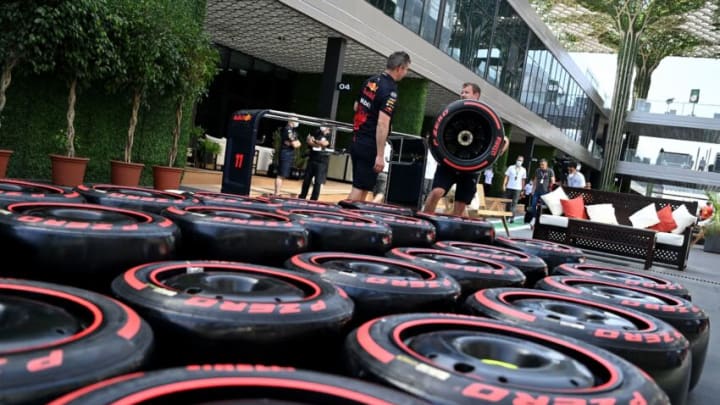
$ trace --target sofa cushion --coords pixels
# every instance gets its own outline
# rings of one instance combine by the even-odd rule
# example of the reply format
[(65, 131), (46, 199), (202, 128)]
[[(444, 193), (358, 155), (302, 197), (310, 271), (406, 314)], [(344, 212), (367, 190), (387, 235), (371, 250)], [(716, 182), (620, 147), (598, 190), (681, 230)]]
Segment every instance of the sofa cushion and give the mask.
[(684, 236), (682, 235), (664, 232), (656, 232), (655, 239), (656, 243), (674, 246), (682, 246), (684, 241)]
[(692, 226), (696, 222), (697, 218), (689, 213), (686, 206), (684, 204), (679, 207), (673, 211), (672, 216), (677, 225), (677, 227), (670, 232), (675, 234), (679, 234), (683, 233), (688, 226)]
[(539, 220), (540, 224), (559, 227), (563, 228), (567, 228), (569, 220), (569, 218), (564, 216), (557, 216), (545, 214), (541, 215)]
[(601, 204), (587, 205), (586, 207), (587, 215), (591, 221), (615, 225), (619, 225), (619, 224), (616, 218), (614, 205), (607, 203), (605, 204)]
[(661, 209), (657, 211), (658, 218), (660, 219), (660, 223), (650, 227), (650, 229), (660, 232), (670, 232), (677, 227), (677, 224), (673, 218), (672, 213), (672, 207), (669, 205), (667, 205)]
[(628, 218), (634, 228), (646, 229), (651, 226), (659, 224), (660, 222), (654, 203), (651, 203), (646, 206), (630, 215)]
[(588, 219), (588, 218), (585, 212), (585, 205), (582, 196), (577, 197), (572, 199), (566, 200), (562, 199), (560, 200), (563, 210), (565, 216), (569, 218)]
[(563, 208), (560, 200), (564, 199), (568, 200), (569, 198), (561, 187), (557, 187), (556, 189), (551, 192), (545, 194), (540, 197), (547, 206), (552, 214), (553, 215), (558, 216), (563, 215)]

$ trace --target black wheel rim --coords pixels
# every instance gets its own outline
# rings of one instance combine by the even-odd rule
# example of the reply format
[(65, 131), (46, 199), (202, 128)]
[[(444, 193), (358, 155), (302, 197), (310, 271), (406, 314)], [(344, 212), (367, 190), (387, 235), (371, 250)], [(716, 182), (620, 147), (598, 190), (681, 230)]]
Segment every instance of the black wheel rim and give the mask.
[(521, 258), (528, 258), (529, 256), (523, 252), (517, 251), (513, 251), (509, 249), (498, 249), (494, 247), (490, 246), (479, 246), (469, 243), (450, 243), (447, 245), (457, 249), (462, 250), (466, 250), (479, 253), (496, 254), (506, 256)]
[(336, 212), (298, 209), (291, 209), (290, 213), (297, 216), (308, 219), (317, 219), (332, 220), (350, 222), (357, 222), (372, 223), (373, 221), (369, 219), (362, 217), (358, 215), (353, 215)]
[(489, 124), (489, 121), (477, 119), (477, 113), (470, 111), (460, 111), (451, 117), (447, 118), (448, 122), (443, 131), (441, 138), (444, 148), (449, 155), (458, 160), (475, 160), (488, 150), (491, 140), (491, 133), (492, 129)]
[(151, 189), (147, 189), (136, 187), (126, 187), (106, 185), (92, 187), (96, 190), (101, 190), (107, 192), (115, 193), (130, 196), (143, 197), (162, 198), (176, 200), (185, 200), (185, 198), (178, 194), (163, 192)]
[(75, 335), (86, 327), (87, 323), (78, 317), (76, 312), (55, 304), (49, 301), (9, 295), (0, 294), (0, 342), (0, 354), (19, 351), (32, 347), (41, 347)]
[(288, 218), (284, 216), (267, 212), (239, 208), (203, 206), (193, 206), (185, 209), (186, 211), (196, 213), (208, 215), (251, 220), (276, 221), (289, 222)]
[(134, 224), (140, 222), (147, 223), (153, 219), (146, 214), (127, 210), (88, 204), (36, 203), (16, 203), (8, 206), (7, 209), (14, 213), (40, 218), (91, 223), (103, 222), (104, 223), (111, 223), (119, 225), (126, 224)]
[(459, 256), (450, 255), (439, 253), (416, 253), (412, 256), (442, 263), (448, 263), (469, 266), (477, 267), (496, 268), (495, 266), (492, 266), (488, 263), (481, 261), (463, 257)]
[(204, 272), (200, 273), (191, 273), (179, 274), (166, 278), (162, 284), (190, 295), (212, 296), (218, 299), (239, 299), (257, 302), (270, 302), (275, 303), (297, 301), (307, 296), (307, 292), (297, 285), (291, 282), (275, 277), (258, 274), (223, 272)]
[(488, 382), (511, 386), (540, 387), (544, 390), (572, 390), (593, 387), (597, 382), (593, 372), (579, 361), (555, 349), (522, 339), (485, 332), (453, 330), (423, 333), (403, 340), (409, 348), (442, 368), (465, 374)]
[(553, 299), (525, 298), (518, 298), (511, 301), (513, 306), (523, 311), (545, 319), (566, 324), (573, 324), (581, 326), (589, 324), (615, 329), (632, 330), (639, 330), (638, 326), (626, 318), (605, 310), (584, 305)]
[(60, 188), (27, 182), (6, 180), (2, 180), (0, 183), (0, 190), (8, 192), (19, 192), (33, 194), (31, 193), (54, 194), (64, 194), (64, 191)]
[(387, 262), (337, 258), (320, 261), (317, 263), (324, 268), (344, 273), (357, 274), (363, 274), (374, 275), (417, 280), (423, 279), (422, 275), (410, 268)]
[(579, 283), (572, 286), (592, 294), (615, 300), (625, 299), (643, 303), (667, 305), (668, 303), (657, 297), (630, 289), (594, 284)]

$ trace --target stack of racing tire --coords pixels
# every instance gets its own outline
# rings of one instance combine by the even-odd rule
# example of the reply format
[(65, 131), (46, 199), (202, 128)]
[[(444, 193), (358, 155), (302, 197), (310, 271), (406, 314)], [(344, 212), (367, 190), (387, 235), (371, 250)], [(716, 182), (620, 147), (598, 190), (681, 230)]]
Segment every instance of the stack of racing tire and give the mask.
[(493, 224), (483, 220), (425, 213), (394, 205), (345, 200), (336, 204), (277, 197), (251, 197), (209, 192), (173, 192), (109, 185), (84, 185), (71, 189), (3, 178), (0, 189), (0, 244), (12, 260), (0, 272), (0, 403), (104, 404), (111, 403), (262, 403), (465, 404), (684, 404), (701, 377), (709, 341), (709, 318), (682, 285), (636, 270), (588, 262), (582, 251), (568, 246), (529, 239), (496, 237)]

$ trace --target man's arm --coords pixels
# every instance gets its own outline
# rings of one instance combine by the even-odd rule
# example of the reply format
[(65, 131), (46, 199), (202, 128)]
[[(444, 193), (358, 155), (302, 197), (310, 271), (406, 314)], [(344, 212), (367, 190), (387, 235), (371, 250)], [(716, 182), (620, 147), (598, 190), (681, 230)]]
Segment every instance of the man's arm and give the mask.
[(378, 121), (376, 129), (376, 156), (374, 168), (375, 172), (380, 172), (383, 170), (385, 163), (384, 158), (384, 154), (390, 123), (390, 116), (382, 110), (378, 115)]

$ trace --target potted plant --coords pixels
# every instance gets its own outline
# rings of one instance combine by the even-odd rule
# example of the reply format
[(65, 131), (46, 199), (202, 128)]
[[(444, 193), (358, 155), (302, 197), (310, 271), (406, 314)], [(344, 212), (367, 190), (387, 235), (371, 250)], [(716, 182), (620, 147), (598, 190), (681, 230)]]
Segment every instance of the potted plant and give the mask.
[[(173, 37), (175, 46), (178, 69), (167, 73), (174, 74), (172, 78), (175, 103), (175, 119), (172, 134), (172, 141), (168, 156), (168, 166), (157, 165), (153, 166), (154, 187), (158, 189), (178, 189), (181, 182), (183, 169), (175, 167), (182, 127), (183, 109), (187, 101), (193, 102), (206, 94), (209, 85), (216, 74), (219, 55), (216, 48), (212, 46), (210, 40), (196, 21), (188, 20), (183, 23), (176, 21), (184, 15), (177, 15), (174, 27), (178, 29)], [(215, 154), (219, 153), (220, 146), (216, 144), (208, 145), (203, 144), (212, 150), (217, 147)]]
[(61, 23), (59, 31), (60, 41), (54, 49), (55, 75), (65, 80), (68, 86), (68, 103), (66, 115), (67, 127), (62, 133), (65, 137), (61, 142), (64, 155), (50, 154), (52, 165), (52, 180), (54, 184), (69, 186), (82, 185), (89, 158), (76, 157), (76, 134), (74, 125), (78, 92), (94, 80), (99, 80), (109, 76), (117, 62), (117, 55), (108, 34), (108, 30), (112, 29), (117, 20), (110, 14), (105, 2), (90, 0), (76, 0), (71, 3), (63, 2), (55, 8), (55, 17)]
[(706, 194), (713, 207), (713, 213), (708, 222), (703, 225), (701, 231), (704, 237), (704, 245), (703, 250), (707, 252), (720, 253), (720, 203), (716, 192), (707, 191)]
[(215, 161), (217, 156), (221, 151), (221, 146), (217, 143), (210, 140), (206, 138), (200, 138), (198, 141), (198, 149), (200, 157), (201, 167), (203, 168), (216, 167)]

